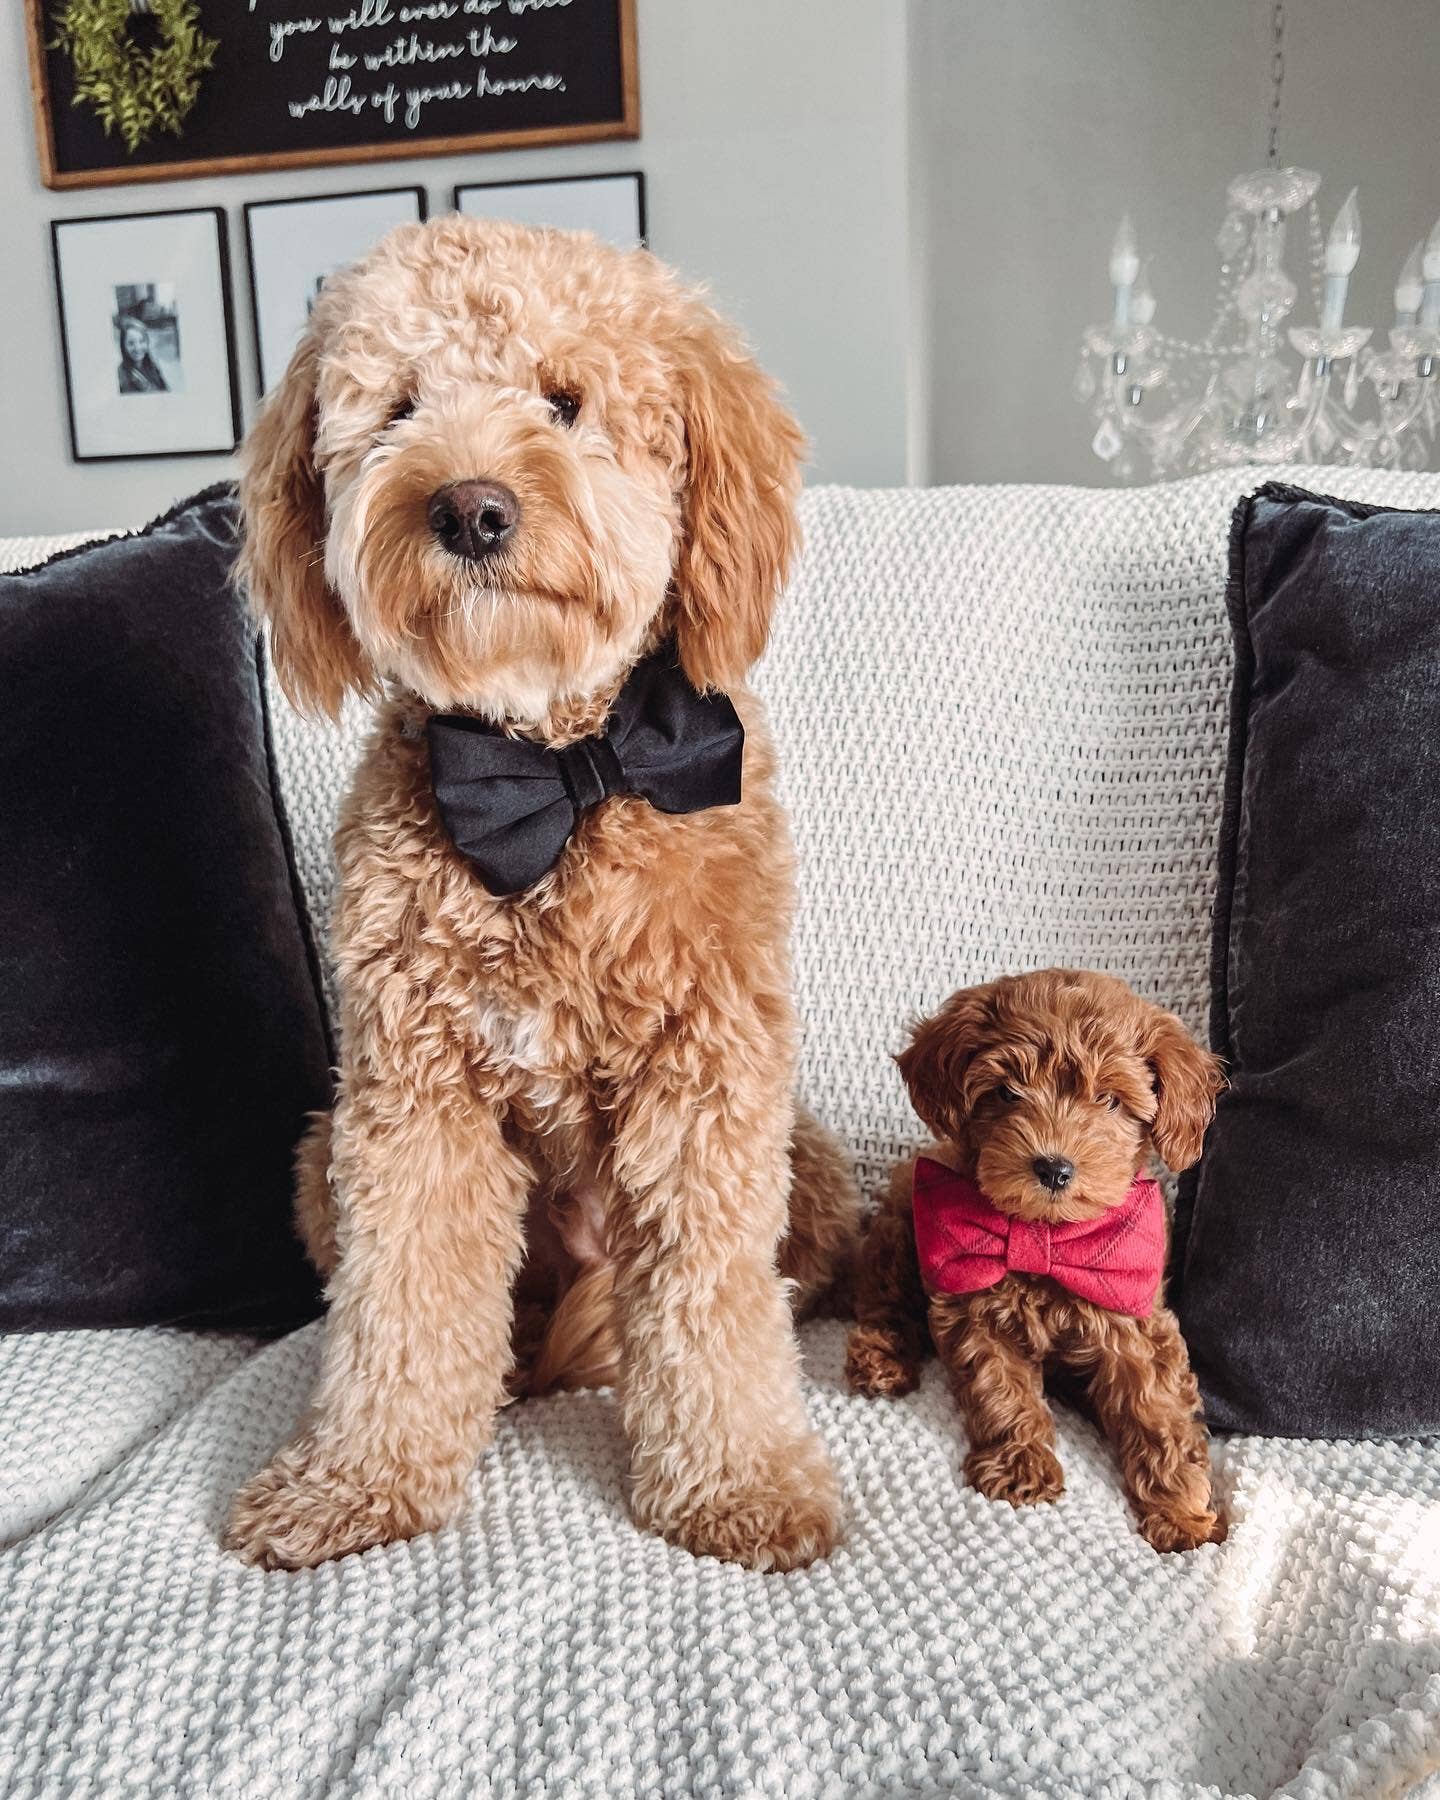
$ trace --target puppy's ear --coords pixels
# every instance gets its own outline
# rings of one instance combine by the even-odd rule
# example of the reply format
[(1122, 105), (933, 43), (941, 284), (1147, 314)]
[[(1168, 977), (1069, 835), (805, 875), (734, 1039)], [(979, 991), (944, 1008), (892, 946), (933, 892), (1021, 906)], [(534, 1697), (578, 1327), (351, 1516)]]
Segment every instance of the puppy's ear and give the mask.
[(1204, 1135), (1214, 1115), (1217, 1097), (1226, 1084), (1220, 1061), (1195, 1041), (1175, 1015), (1151, 1008), (1142, 1032), (1141, 1052), (1152, 1070), (1157, 1102), (1157, 1112), (1150, 1128), (1151, 1142), (1169, 1169), (1177, 1173), (1195, 1164), (1201, 1153)]
[(756, 365), (737, 334), (705, 306), (690, 306), (677, 333), (678, 370), (687, 462), (682, 531), (675, 576), (678, 654), (687, 675), (695, 687), (725, 689), (739, 683), (765, 647), (774, 606), (785, 581), (799, 536), (795, 511), (805, 439), (781, 403), (774, 383)]
[(319, 356), (319, 343), (312, 332), (303, 339), (279, 385), (267, 401), (241, 450), (240, 496), (244, 537), (237, 568), (257, 615), (269, 621), (275, 672), (287, 696), (300, 711), (337, 716), (346, 691), (368, 687), (372, 674), (338, 600), (327, 584), (324, 568), (326, 522), (323, 484), (314, 463), (315, 385)]
[(969, 1108), (964, 1089), (968, 1064), (983, 1046), (985, 1035), (994, 1018), (991, 987), (983, 986), (957, 991), (935, 1014), (914, 1024), (909, 1046), (895, 1058), (917, 1114), (937, 1138), (962, 1138)]

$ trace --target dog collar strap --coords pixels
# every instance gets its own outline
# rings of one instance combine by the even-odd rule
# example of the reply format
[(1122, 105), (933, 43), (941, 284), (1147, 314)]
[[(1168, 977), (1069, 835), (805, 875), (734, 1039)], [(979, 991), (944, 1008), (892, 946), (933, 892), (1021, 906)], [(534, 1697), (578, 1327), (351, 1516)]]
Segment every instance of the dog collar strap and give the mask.
[(683, 814), (740, 803), (744, 731), (732, 702), (722, 694), (698, 694), (680, 667), (672, 645), (642, 660), (626, 679), (602, 732), (559, 749), (509, 736), (481, 720), (456, 714), (432, 715), (426, 726), (434, 795), (445, 829), (490, 893), (504, 897), (533, 886), (557, 864), (584, 811), (615, 795), (635, 795), (665, 814)]
[(922, 1277), (930, 1293), (965, 1294), (993, 1287), (1011, 1272), (1046, 1275), (1074, 1294), (1109, 1311), (1145, 1318), (1153, 1310), (1163, 1274), (1166, 1245), (1165, 1213), (1158, 1183), (1144, 1176), (1134, 1180), (1123, 1202), (1095, 1219), (1050, 1223), (1013, 1218), (995, 1207), (973, 1180), (932, 1159), (920, 1156), (915, 1163), (912, 1197), (916, 1245)]

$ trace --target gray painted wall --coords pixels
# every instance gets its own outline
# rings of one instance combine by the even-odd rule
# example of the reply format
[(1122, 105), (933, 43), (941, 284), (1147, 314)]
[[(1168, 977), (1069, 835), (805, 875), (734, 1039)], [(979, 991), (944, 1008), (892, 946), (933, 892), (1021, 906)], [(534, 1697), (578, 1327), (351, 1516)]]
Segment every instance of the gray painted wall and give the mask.
[(876, 0), (725, 0), (638, 0), (643, 137), (636, 142), (51, 193), (39, 182), (27, 83), (22, 5), (10, 0), (0, 21), (0, 188), (5, 202), (0, 234), (0, 400), (3, 411), (0, 535), (137, 523), (228, 470), (228, 458), (76, 465), (69, 458), (48, 236), (50, 218), (216, 204), (229, 212), (243, 396), (253, 412), (255, 380), (240, 208), (243, 201), (420, 182), (429, 188), (432, 213), (444, 207), (453, 183), (637, 167), (646, 170), (650, 237), (658, 252), (712, 289), (717, 302), (743, 324), (763, 361), (781, 378), (813, 441), (815, 477), (869, 484), (898, 483), (905, 469), (905, 13), (903, 0), (889, 0), (894, 22), (876, 30)]
[[(1099, 482), (1107, 477), (1088, 447), (1092, 428), (1070, 391), (1082, 326), (1110, 314), (1105, 261), (1117, 221), (1128, 209), (1152, 264), (1158, 327), (1193, 339), (1207, 330), (1218, 262), (1214, 246), (1229, 178), (1264, 162), (1269, 90), (1271, 0), (914, 0), (910, 23), (911, 218), (928, 265), (915, 302), (930, 375), (911, 425), (920, 477), (945, 482), (1025, 480)], [(1325, 228), (1352, 184), (1360, 185), (1362, 247), (1346, 319), (1389, 329), (1393, 280), (1408, 247), (1440, 216), (1440, 11), (1435, 0), (1289, 0), (1280, 159), (1319, 170), (1326, 179), (1319, 196)], [(1302, 259), (1289, 260), (1303, 291), (1294, 319), (1308, 323)]]

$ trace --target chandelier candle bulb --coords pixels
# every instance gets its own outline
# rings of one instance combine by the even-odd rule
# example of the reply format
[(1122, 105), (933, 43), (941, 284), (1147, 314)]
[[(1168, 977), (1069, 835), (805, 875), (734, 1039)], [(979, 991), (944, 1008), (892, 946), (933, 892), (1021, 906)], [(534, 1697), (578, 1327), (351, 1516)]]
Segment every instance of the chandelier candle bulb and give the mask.
[(1401, 268), (1394, 291), (1394, 303), (1397, 328), (1416, 325), (1424, 293), (1424, 280), (1422, 270), (1422, 255), (1425, 241), (1417, 239)]
[(1156, 309), (1156, 301), (1149, 279), (1149, 258), (1140, 271), (1130, 299), (1130, 316), (1136, 326), (1147, 327), (1152, 323)]
[(1128, 213), (1122, 217), (1112, 246), (1109, 262), (1109, 278), (1115, 292), (1114, 323), (1116, 327), (1122, 329), (1130, 324), (1133, 289), (1140, 271), (1140, 259), (1133, 228)]
[(1321, 316), (1321, 330), (1327, 334), (1341, 330), (1349, 277), (1358, 262), (1361, 240), (1357, 190), (1352, 188), (1334, 221), (1325, 248), (1325, 288)]
[(1425, 243), (1421, 265), (1424, 284), (1419, 323), (1425, 330), (1440, 330), (1440, 220), (1436, 221)]

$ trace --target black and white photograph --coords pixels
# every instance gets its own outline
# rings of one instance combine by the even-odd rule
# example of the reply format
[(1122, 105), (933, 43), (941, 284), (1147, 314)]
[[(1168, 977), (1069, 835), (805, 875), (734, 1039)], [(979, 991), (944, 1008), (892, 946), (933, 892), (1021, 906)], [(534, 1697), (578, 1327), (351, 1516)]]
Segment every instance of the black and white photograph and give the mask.
[(234, 449), (240, 429), (224, 214), (209, 208), (52, 221), (52, 242), (72, 455), (77, 462), (194, 454), (224, 454)]
[(396, 225), (426, 218), (426, 192), (418, 186), (246, 204), (244, 211), (251, 303), (257, 349), (259, 392), (267, 394), (281, 377), (311, 313), (322, 285), (334, 272), (358, 260)]
[(117, 386), (122, 395), (161, 394), (183, 392), (184, 378), (180, 349), (178, 312), (173, 283), (125, 283), (115, 287), (115, 327), (118, 347)]
[(639, 170), (574, 177), (457, 185), (454, 194), (454, 209), (468, 216), (504, 219), (531, 226), (587, 231), (622, 250), (644, 247), (647, 243), (644, 175)]

